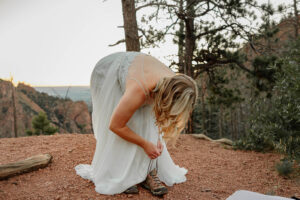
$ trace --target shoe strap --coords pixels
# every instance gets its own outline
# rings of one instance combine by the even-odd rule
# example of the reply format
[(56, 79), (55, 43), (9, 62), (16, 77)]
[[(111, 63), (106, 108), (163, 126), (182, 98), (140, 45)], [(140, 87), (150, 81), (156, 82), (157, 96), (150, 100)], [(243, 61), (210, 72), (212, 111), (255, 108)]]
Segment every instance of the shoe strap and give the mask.
[[(148, 164), (147, 176), (150, 172), (150, 168), (151, 170), (150, 166), (152, 166), (153, 160), (153, 159), (150, 159), (149, 166)], [(154, 160), (156, 160), (156, 169), (158, 174), (158, 157), (155, 159)], [(158, 140), (161, 141), (160, 135), (158, 135)]]
[(147, 176), (150, 172), (151, 167), (153, 164), (153, 160), (156, 160), (156, 169), (158, 173), (158, 157), (155, 159), (150, 159), (149, 166), (148, 164)]

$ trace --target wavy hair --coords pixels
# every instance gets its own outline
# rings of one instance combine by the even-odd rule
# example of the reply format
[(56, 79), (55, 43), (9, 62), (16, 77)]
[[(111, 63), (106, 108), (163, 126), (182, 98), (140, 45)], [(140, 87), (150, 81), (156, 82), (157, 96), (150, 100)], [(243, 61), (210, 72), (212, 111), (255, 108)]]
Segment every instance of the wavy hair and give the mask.
[(174, 76), (170, 77), (162, 77), (156, 85), (155, 89), (152, 91), (154, 100), (153, 111), (155, 114), (156, 120), (155, 124), (158, 126), (160, 135), (163, 133), (163, 138), (168, 144), (169, 140), (172, 144), (174, 146), (181, 132), (185, 127), (191, 113), (197, 101), (198, 97), (198, 87), (196, 81), (190, 77), (184, 74), (180, 73)]

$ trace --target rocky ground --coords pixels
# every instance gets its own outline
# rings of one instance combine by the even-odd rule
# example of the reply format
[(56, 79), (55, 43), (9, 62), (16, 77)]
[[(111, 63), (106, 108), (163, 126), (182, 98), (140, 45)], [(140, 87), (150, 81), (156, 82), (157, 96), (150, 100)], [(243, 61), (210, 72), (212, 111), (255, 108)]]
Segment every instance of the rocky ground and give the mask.
[(119, 194), (111, 196), (99, 194), (94, 189), (93, 183), (76, 175), (74, 168), (77, 164), (86, 163), (90, 164), (92, 159), (95, 148), (95, 140), (92, 134), (62, 134), (58, 135), (11, 138), (4, 138), (0, 139), (0, 164), (3, 164), (20, 160), (41, 153), (50, 153), (53, 157), (52, 162), (45, 168), (32, 172), (12, 177), (8, 179), (0, 181), (0, 199), (91, 199), (185, 199), (198, 199), (202, 200), (225, 199), (237, 190), (248, 190), (265, 194), (272, 193), (279, 196), (290, 197), (294, 195), (300, 197), (300, 184), (298, 179), (285, 179), (279, 176), (274, 168), (275, 163), (280, 160), (280, 154), (268, 153), (246, 152), (238, 150), (231, 150), (205, 140), (196, 139), (190, 135), (181, 135), (175, 149), (170, 147), (168, 149), (175, 163), (182, 167), (188, 168), (187, 178), (186, 182), (169, 187), (169, 193), (160, 198), (154, 197), (145, 189), (139, 186), (140, 192), (136, 195)]

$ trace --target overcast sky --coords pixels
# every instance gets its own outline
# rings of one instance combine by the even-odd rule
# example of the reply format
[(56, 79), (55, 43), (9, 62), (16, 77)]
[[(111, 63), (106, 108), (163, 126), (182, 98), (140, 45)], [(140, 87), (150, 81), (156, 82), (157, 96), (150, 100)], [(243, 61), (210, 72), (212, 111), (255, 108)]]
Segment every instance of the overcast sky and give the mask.
[[(41, 85), (89, 85), (90, 75), (97, 61), (107, 55), (114, 52), (126, 50), (124, 43), (114, 47), (108, 47), (108, 45), (124, 38), (124, 30), (116, 26), (123, 26), (121, 0), (108, 0), (104, 2), (101, 0), (0, 0), (0, 78), (7, 79), (12, 75), (15, 83), (20, 81), (34, 86)], [(150, 54), (159, 59), (166, 64), (170, 64), (163, 57), (177, 52), (176, 47), (169, 42), (165, 44), (159, 49), (151, 49)], [(292, 0), (269, 0), (276, 5), (283, 2), (290, 3)], [(267, 2), (267, 0), (257, 0), (260, 2)]]

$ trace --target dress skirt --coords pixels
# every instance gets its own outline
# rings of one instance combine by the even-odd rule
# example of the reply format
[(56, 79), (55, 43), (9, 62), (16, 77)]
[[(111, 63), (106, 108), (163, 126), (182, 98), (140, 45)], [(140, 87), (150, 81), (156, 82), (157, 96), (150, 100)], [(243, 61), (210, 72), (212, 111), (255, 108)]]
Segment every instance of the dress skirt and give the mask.
[[(128, 68), (135, 57), (143, 53), (139, 52), (130, 51), (128, 52), (117, 52), (104, 57), (98, 61), (92, 72), (90, 82), (90, 86), (92, 102), (92, 123), (94, 134), (96, 141), (96, 147), (91, 164), (80, 164), (75, 166), (76, 174), (85, 179), (93, 181), (97, 193), (111, 195), (124, 192), (126, 189), (145, 180), (147, 175), (148, 167), (151, 159), (147, 155), (141, 147), (125, 140), (113, 132), (108, 128), (111, 116), (114, 110), (125, 91), (125, 83), (128, 72)], [(159, 136), (158, 132), (158, 128), (155, 124), (155, 117), (152, 111), (152, 105), (147, 104), (137, 109), (127, 124), (128, 127), (143, 138), (156, 144)], [(186, 177), (187, 169), (180, 167), (174, 163), (167, 149), (165, 142), (162, 141), (164, 148), (162, 154), (156, 159), (150, 167), (150, 170), (154, 168), (157, 160), (159, 179), (169, 187), (176, 183), (181, 183), (186, 181)]]

